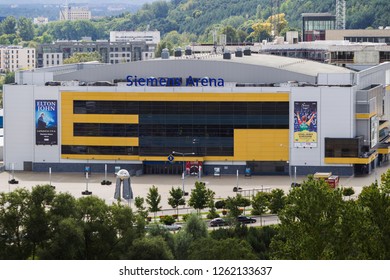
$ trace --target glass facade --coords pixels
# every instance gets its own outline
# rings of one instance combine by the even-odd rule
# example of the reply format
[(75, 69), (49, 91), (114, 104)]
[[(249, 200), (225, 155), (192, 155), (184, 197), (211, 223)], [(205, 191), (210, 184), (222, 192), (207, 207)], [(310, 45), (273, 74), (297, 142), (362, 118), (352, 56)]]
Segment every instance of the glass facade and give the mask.
[(360, 138), (325, 138), (325, 157), (350, 157), (357, 158), (361, 155), (362, 143), (361, 145), (362, 139)]
[[(212, 102), (166, 101), (92, 101), (74, 100), (73, 105), (73, 114), (89, 114), (110, 115), (114, 114), (129, 115), (138, 115), (139, 124), (76, 123), (73, 126), (74, 136), (80, 136), (139, 137), (138, 156), (165, 156), (176, 150), (182, 153), (194, 153), (198, 156), (234, 156), (234, 129), (289, 129), (289, 102)], [(66, 151), (63, 146), (63, 155), (73, 150), (68, 147)], [(102, 154), (99, 149), (95, 149), (96, 154)], [(130, 153), (123, 151), (126, 156)]]
[(138, 147), (126, 146), (94, 146), (74, 145), (62, 145), (61, 150), (62, 148), (62, 154), (71, 154), (92, 155), (138, 155)]

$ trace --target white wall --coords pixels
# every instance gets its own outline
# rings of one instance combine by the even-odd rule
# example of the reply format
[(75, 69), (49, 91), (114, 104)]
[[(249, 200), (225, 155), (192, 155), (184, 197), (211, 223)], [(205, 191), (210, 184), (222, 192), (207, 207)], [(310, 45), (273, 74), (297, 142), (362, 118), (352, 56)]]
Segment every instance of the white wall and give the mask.
[[(290, 103), (290, 164), (296, 166), (327, 166), (324, 162), (325, 146), (325, 137), (346, 138), (351, 138), (355, 136), (355, 123), (354, 119), (355, 111), (355, 107), (354, 88), (350, 87), (318, 87), (314, 88), (302, 87), (291, 88)], [(316, 148), (294, 148), (293, 138), (294, 132), (294, 101), (310, 101), (317, 102), (317, 110), (318, 132), (317, 136), (318, 142)]]
[[(4, 90), (4, 163), (8, 170), (13, 162), (15, 170), (23, 170), (23, 164), (28, 161), (37, 162), (59, 162), (60, 148), (60, 144), (61, 132), (58, 128), (58, 145), (35, 145), (35, 100), (58, 100), (58, 87), (32, 86), (18, 86), (6, 85)], [(61, 112), (58, 110), (58, 123), (60, 123)], [(61, 106), (58, 101), (58, 108)]]
[(35, 137), (33, 133), (35, 132), (32, 128), (34, 121), (34, 111), (33, 90), (33, 86), (20, 86), (4, 85), (3, 99), (4, 105), (4, 163), (7, 169), (10, 169), (11, 164), (14, 163), (15, 170), (23, 170), (23, 161), (33, 161), (33, 151), (32, 147)]

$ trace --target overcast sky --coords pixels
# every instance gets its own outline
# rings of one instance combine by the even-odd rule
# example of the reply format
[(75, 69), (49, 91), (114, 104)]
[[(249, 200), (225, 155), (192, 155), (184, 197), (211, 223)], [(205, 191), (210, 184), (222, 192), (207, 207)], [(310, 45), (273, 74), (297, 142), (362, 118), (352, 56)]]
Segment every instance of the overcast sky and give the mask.
[[(0, 0), (0, 4), (62, 4), (60, 5), (66, 4), (67, 0)], [(85, 4), (86, 3), (106, 3), (104, 4), (111, 3), (119, 3), (138, 4), (142, 4), (146, 2), (152, 2), (155, 0), (68, 0), (68, 4), (69, 3), (81, 3)]]

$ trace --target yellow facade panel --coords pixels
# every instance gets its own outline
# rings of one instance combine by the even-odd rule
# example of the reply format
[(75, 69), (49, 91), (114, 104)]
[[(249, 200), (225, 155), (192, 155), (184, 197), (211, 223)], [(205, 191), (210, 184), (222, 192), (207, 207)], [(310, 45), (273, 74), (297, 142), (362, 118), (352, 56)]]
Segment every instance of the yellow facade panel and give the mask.
[(70, 139), (65, 137), (63, 140), (72, 140), (70, 141), (65, 141), (61, 144), (66, 145), (76, 145), (97, 146), (138, 146), (139, 144), (138, 138), (128, 137), (83, 137), (75, 136)]
[(137, 161), (139, 160), (139, 156), (138, 155), (134, 156), (134, 155), (129, 156), (121, 155), (91, 155), (71, 154), (62, 154), (61, 157), (63, 159), (78, 159), (87, 160), (85, 159), (94, 160), (128, 160)]
[(71, 116), (73, 116), (73, 122), (78, 123), (117, 123), (134, 124), (138, 124), (139, 120), (139, 119), (138, 115), (109, 115), (89, 114), (76, 114)]
[(341, 158), (335, 158), (325, 157), (324, 162), (327, 164), (368, 164), (375, 160), (376, 156), (377, 158), (378, 153), (375, 153), (369, 157), (365, 158), (349, 158), (345, 157)]
[(289, 131), (288, 129), (234, 129), (234, 160), (261, 161), (289, 161), (289, 139), (288, 135)]
[(355, 116), (356, 119), (369, 119), (377, 114), (375, 113), (377, 112), (373, 112), (369, 113), (356, 113)]
[(103, 100), (124, 101), (207, 101), (224, 102), (233, 101), (256, 101), (271, 102), (282, 101), (289, 102), (289, 92), (265, 93), (216, 93), (194, 92), (62, 92), (62, 96), (64, 96), (70, 100), (98, 100), (105, 101)]

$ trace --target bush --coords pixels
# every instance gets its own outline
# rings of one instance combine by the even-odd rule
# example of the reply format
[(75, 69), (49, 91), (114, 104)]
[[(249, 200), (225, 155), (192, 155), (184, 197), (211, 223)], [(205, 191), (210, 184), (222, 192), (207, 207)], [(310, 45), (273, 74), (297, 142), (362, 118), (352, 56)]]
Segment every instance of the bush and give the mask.
[(167, 215), (168, 216), (161, 216), (160, 218), (160, 222), (164, 223), (166, 225), (173, 225), (171, 224), (175, 223), (175, 218), (171, 216)]

